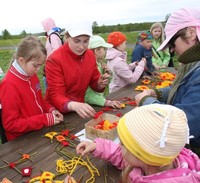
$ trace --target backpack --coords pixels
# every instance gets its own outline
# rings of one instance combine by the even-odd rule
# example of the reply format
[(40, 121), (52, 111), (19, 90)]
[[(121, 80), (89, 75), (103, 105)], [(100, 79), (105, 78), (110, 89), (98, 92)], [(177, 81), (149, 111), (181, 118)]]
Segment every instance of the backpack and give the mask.
[(51, 45), (51, 35), (54, 34), (58, 36), (60, 39), (63, 46), (64, 42), (64, 36), (62, 36), (58, 33), (60, 32), (52, 32), (49, 36), (49, 41)]

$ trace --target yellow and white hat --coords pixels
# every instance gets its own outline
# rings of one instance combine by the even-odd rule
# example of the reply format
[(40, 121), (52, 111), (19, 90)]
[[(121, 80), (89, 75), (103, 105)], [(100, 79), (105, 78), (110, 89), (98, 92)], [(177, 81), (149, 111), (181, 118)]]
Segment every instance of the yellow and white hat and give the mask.
[(159, 166), (170, 164), (177, 156), (186, 143), (189, 143), (189, 129), (186, 114), (180, 109), (170, 105), (158, 104), (149, 104), (151, 105), (142, 106), (132, 110), (123, 116), (120, 120), (117, 128), (119, 137), (122, 142), (127, 149), (135, 156), (143, 162), (150, 165)]

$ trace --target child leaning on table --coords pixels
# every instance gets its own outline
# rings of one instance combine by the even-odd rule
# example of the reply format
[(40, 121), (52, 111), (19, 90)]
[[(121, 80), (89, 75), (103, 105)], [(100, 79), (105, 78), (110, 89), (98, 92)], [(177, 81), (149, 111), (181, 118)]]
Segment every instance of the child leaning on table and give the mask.
[[(103, 74), (106, 72), (110, 72), (107, 66), (104, 62), (104, 60), (107, 48), (112, 48), (113, 46), (112, 44), (106, 43), (104, 39), (101, 37), (97, 35), (93, 35), (95, 36), (90, 37), (89, 48), (94, 52), (96, 59), (97, 66), (100, 73)], [(104, 97), (104, 93), (97, 92), (88, 87), (88, 88), (85, 95), (85, 102), (91, 104), (102, 106), (107, 106), (115, 108), (119, 108), (120, 106), (120, 102), (118, 101), (114, 101), (108, 100)]]
[(50, 105), (43, 100), (40, 84), (39, 80), (36, 74), (40, 69), (45, 62), (46, 58), (46, 50), (40, 40), (33, 36), (29, 36), (21, 41), (17, 47), (16, 52), (14, 55), (13, 60), (9, 69), (2, 81), (0, 88), (0, 100), (2, 107), (2, 116), (3, 126), (6, 134), (7, 140), (11, 140), (16, 138), (26, 133), (34, 130), (38, 130), (46, 126), (51, 126), (60, 123), (63, 119), (63, 115)]
[(126, 36), (123, 33), (119, 32), (113, 32), (108, 35), (107, 42), (113, 45), (113, 48), (109, 48), (107, 51), (106, 56), (107, 63), (110, 70), (112, 71), (113, 75), (111, 81), (109, 85), (109, 93), (113, 92), (129, 84), (137, 82), (144, 70), (145, 65), (146, 63), (146, 59), (139, 59), (142, 61), (129, 64), (127, 64), (126, 39), (127, 40)]
[(84, 156), (88, 153), (92, 153), (95, 157), (104, 159), (110, 162), (118, 168), (122, 170), (122, 182), (125, 183), (131, 182), (132, 183), (174, 183), (191, 182), (195, 183), (200, 182), (200, 161), (197, 155), (190, 150), (184, 148), (185, 144), (189, 142), (189, 130), (186, 115), (182, 110), (173, 106), (161, 104), (152, 104), (133, 109), (121, 118), (118, 124), (117, 129), (121, 144), (117, 144), (112, 141), (98, 138), (93, 142), (88, 142), (84, 141), (79, 144), (76, 149), (78, 154)]

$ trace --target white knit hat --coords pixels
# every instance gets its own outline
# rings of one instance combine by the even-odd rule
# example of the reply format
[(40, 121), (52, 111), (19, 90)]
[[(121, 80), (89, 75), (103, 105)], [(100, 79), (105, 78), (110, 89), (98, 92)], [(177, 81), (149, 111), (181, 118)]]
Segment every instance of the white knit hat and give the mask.
[(184, 112), (178, 108), (170, 105), (158, 104), (151, 104), (134, 109), (126, 114), (120, 120), (117, 128), (120, 139), (127, 149), (134, 155), (142, 161), (147, 164), (158, 166), (169, 164), (174, 160), (186, 143), (189, 143), (189, 129), (186, 116)]

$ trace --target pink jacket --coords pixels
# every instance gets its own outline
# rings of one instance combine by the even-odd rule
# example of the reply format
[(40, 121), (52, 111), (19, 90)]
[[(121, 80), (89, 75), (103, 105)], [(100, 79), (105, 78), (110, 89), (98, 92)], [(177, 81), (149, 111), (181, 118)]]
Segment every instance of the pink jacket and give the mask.
[(49, 35), (53, 32), (54, 32), (56, 31), (52, 29), (56, 27), (56, 25), (53, 19), (52, 18), (48, 18), (44, 20), (41, 23), (44, 29), (47, 33), (47, 39), (46, 43), (47, 55), (48, 56), (54, 51), (62, 45), (62, 43), (60, 39), (56, 34), (52, 34), (50, 40), (51, 38), (51, 44), (49, 41)]
[(107, 64), (109, 68), (113, 73), (113, 76), (111, 81), (109, 85), (109, 93), (113, 92), (131, 83), (137, 82), (144, 70), (145, 63), (142, 61), (137, 64), (139, 65), (136, 65), (136, 62), (128, 65), (126, 59), (127, 61), (127, 53), (125, 52), (118, 51), (118, 50), (114, 48), (111, 48), (107, 50), (106, 59), (108, 62)]
[[(160, 173), (154, 174), (147, 176), (143, 176), (143, 171), (139, 168), (134, 168), (129, 174), (129, 176), (130, 182), (135, 183), (199, 183), (200, 181), (200, 160), (196, 154), (195, 154), (191, 151), (187, 149), (183, 148), (183, 149), (178, 156), (175, 161), (177, 168), (172, 170), (164, 171)], [(123, 160), (122, 153), (122, 149), (120, 145), (108, 140), (97, 138), (95, 141), (97, 145), (96, 149), (93, 153), (94, 156), (97, 157), (101, 158), (110, 162), (119, 169), (123, 169), (127, 163)]]

